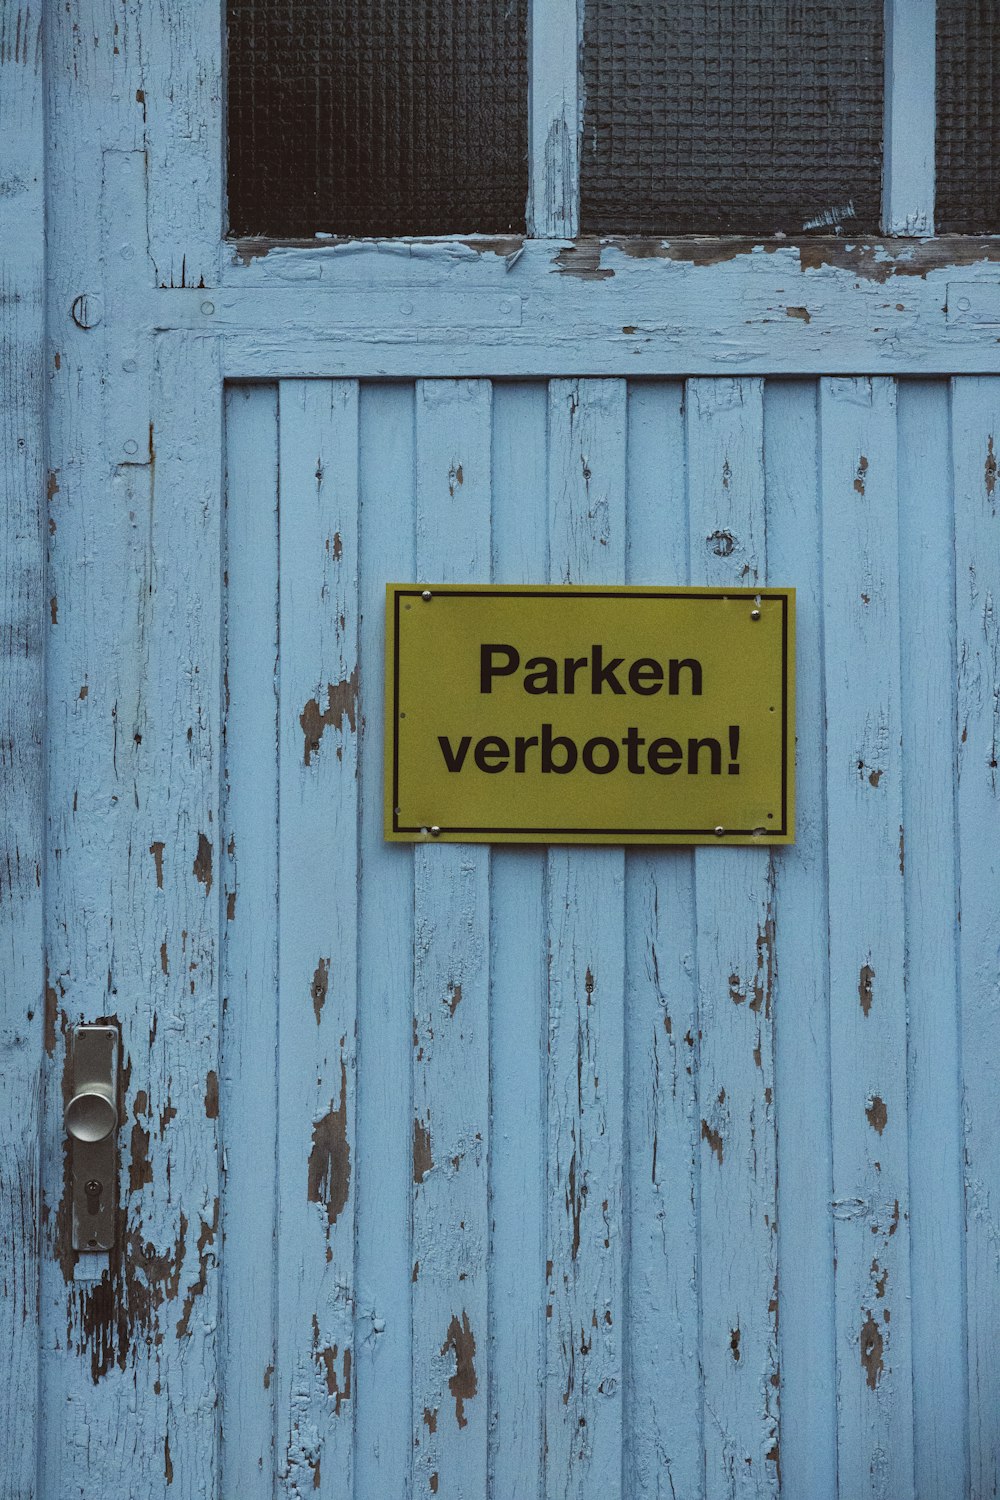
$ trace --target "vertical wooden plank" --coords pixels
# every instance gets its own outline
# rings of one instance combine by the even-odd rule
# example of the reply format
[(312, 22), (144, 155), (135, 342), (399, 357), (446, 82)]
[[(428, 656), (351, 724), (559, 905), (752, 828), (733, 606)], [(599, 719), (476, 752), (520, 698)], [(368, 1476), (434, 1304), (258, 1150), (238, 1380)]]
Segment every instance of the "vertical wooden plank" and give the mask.
[(274, 1247), (277, 1131), (278, 871), (278, 422), (276, 386), (232, 387), (226, 399), (225, 626), (225, 754), (222, 882), (224, 889), (223, 1043), (219, 1083), (219, 1113), (225, 1141), (222, 1207), (222, 1317), (220, 1329), (221, 1493), (247, 1500), (268, 1500), (273, 1493), (275, 1362)]
[[(491, 859), (490, 1004), (490, 1332), (489, 1467), (491, 1500), (537, 1500), (542, 1477), (543, 1404), (545, 1173), (545, 1012), (544, 850), (513, 846), (494, 848)], [(541, 383), (497, 386), (493, 400), (493, 576), (502, 583), (540, 583), (548, 577), (546, 509), (547, 388)]]
[[(548, 856), (546, 906), (549, 931), (548, 1016), (548, 1270), (546, 1401), (547, 1494), (583, 1499), (616, 1493), (621, 1484), (622, 1438), (624, 1043), (624, 853), (619, 848), (552, 848)], [(625, 565), (626, 385), (619, 380), (559, 381), (549, 387), (549, 581), (611, 583), (621, 579)]]
[(215, 1409), (219, 1201), (217, 1139), (219, 860), (222, 400), (215, 342), (175, 337), (160, 347), (149, 450), (122, 464), (107, 453), (102, 389), (84, 354), (81, 376), (54, 423), (61, 480), (51, 547), (56, 590), (50, 680), (65, 734), (50, 761), (53, 861), (46, 901), (51, 945), (48, 1038), (54, 1060), (59, 1030), (102, 1014), (121, 1021), (124, 1064), (119, 1236), (111, 1257), (76, 1257), (69, 1251), (58, 1076), (50, 1074), (47, 1188), (52, 1260), (42, 1275), (50, 1338), (42, 1362), (48, 1410), (40, 1487), (43, 1493), (107, 1494), (127, 1471), (132, 1495), (199, 1495), (216, 1487), (216, 1426), (203, 1415)]
[(824, 379), (820, 393), (827, 765), (832, 1118), (839, 1416), (839, 1492), (853, 1496), (910, 1496), (913, 1483), (907, 1148), (906, 1009), (903, 969), (902, 779), (898, 559), (896, 392), (891, 379)]
[(1000, 906), (997, 901), (998, 877), (997, 813), (1000, 784), (997, 769), (1000, 728), (1000, 659), (997, 452), (1000, 447), (1000, 382), (995, 378), (955, 379), (952, 389), (952, 459), (954, 471), (957, 681), (961, 1037), (967, 1296), (971, 1495), (982, 1498), (1000, 1492), (1000, 1359), (996, 1337), (998, 1322), (998, 1238), (995, 1206), (1000, 1198), (995, 1132), (998, 1062), (997, 1016), (1000, 1000), (997, 955), (1000, 950)]
[(886, 30), (883, 201), (883, 228), (890, 235), (933, 235), (935, 147), (936, 0), (887, 0), (885, 11)]
[(284, 1494), (350, 1495), (352, 1482), (354, 1201), (352, 1191), (354, 1133), (357, 957), (358, 395), (355, 381), (282, 382), (279, 399), (280, 497), (279, 765), (278, 1270), (278, 1471)]
[(0, 757), (5, 790), (0, 826), (3, 854), (0, 879), (0, 1148), (5, 1183), (0, 1198), (0, 1245), (5, 1246), (0, 1291), (0, 1362), (5, 1370), (8, 1394), (0, 1424), (0, 1494), (7, 1500), (34, 1497), (38, 1432), (39, 1171), (39, 1086), (44, 996), (43, 895), (45, 679), (43, 658), (45, 397), (44, 99), (40, 13), (7, 6), (0, 18), (0, 138), (4, 140), (6, 193), (0, 195), (0, 304), (3, 308), (0, 368), (0, 451), (2, 455), (2, 565), (0, 583)]
[[(774, 941), (773, 870), (767, 849), (724, 848), (695, 850), (700, 1055), (702, 1364), (704, 1369), (706, 1496), (775, 1495), (778, 1485), (778, 1408), (775, 1137), (773, 1093), (773, 1005)], [(762, 384), (758, 379), (690, 381), (686, 399), (692, 583), (749, 585), (766, 580)]]
[(579, 0), (534, 0), (530, 7), (529, 128), (530, 172), (528, 218), (528, 235), (540, 238), (573, 238), (579, 231), (579, 55), (580, 33)]
[[(485, 1493), (487, 1461), (488, 1320), (487, 1301), (489, 1101), (489, 850), (483, 847), (448, 845), (414, 849), (413, 1144), (413, 1392), (414, 1496), (452, 1500)], [(416, 392), (416, 566), (421, 582), (488, 581), (490, 564), (491, 388), (484, 381), (424, 381)]]
[(362, 866), (359, 924), (359, 1007), (356, 1187), (356, 1341), (355, 1496), (409, 1496), (412, 1447), (410, 1415), (411, 1329), (411, 1198), (413, 1189), (412, 1018), (409, 1000), (413, 968), (413, 859), (410, 847), (384, 843), (382, 778), (385, 582), (414, 578), (414, 396), (412, 385), (362, 385), (360, 397), (361, 525), (361, 662), (359, 705)]
[[(142, 65), (165, 78), (164, 58), (138, 39), (135, 6), (108, 8), (71, 0), (46, 18), (48, 319), (51, 610), (49, 692), (56, 732), (50, 738), (48, 789), (51, 848), (45, 907), (50, 947), (46, 1037), (47, 1051), (43, 1298), (48, 1327), (43, 1358), (42, 1492), (107, 1495), (127, 1476), (131, 1495), (199, 1495), (217, 1488), (216, 1367), (218, 1212), (219, 823), (222, 410), (219, 360), (213, 340), (134, 338), (149, 281), (144, 164)], [(124, 1058), (120, 1235), (112, 1256), (75, 1258), (68, 1247), (64, 1167), (60, 1030), (100, 1014), (121, 1019)], [(173, 204), (174, 225), (184, 225), (187, 202)], [(149, 374), (155, 354), (160, 364), (150, 401)]]
[[(625, 1002), (627, 1177), (629, 1252), (625, 1273), (625, 1431), (624, 1492), (631, 1497), (685, 1496), (695, 1500), (704, 1493), (698, 1299), (698, 1127), (695, 1070), (697, 1027), (695, 972), (694, 860), (691, 850), (634, 849), (626, 852), (626, 967)], [(680, 382), (632, 382), (629, 387), (626, 580), (631, 584), (684, 583), (689, 574), (683, 388)]]
[(828, 968), (823, 956), (828, 925), (825, 842), (825, 710), (823, 676), (821, 540), (819, 498), (817, 385), (816, 381), (767, 381), (764, 392), (764, 442), (768, 580), (796, 586), (797, 699), (796, 844), (775, 854), (775, 922), (778, 951), (774, 988), (775, 1026), (775, 1089), (778, 1185), (779, 1325), (782, 1493), (817, 1500), (837, 1500), (836, 1369), (833, 1306), (832, 1148), (830, 1111)]
[[(135, 96), (137, 116), (146, 138), (149, 180), (149, 246), (158, 287), (210, 289), (218, 284), (225, 230), (224, 211), (225, 128), (223, 119), (225, 11), (197, 0), (161, 0), (138, 8), (142, 31), (140, 86)], [(210, 296), (201, 306), (208, 331), (214, 310)]]
[(900, 382), (898, 393), (899, 532), (902, 663), (904, 876), (908, 1034), (909, 1158), (915, 1468), (916, 1495), (968, 1494), (968, 1424), (964, 1284), (959, 1030), (957, 845), (955, 795), (956, 741), (954, 536), (948, 383), (942, 381)]

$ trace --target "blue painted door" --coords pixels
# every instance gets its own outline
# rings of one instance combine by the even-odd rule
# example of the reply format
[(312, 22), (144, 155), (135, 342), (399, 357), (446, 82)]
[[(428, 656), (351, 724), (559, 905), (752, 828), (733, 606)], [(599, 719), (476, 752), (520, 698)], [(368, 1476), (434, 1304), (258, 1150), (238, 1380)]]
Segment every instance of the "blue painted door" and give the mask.
[[(994, 241), (601, 244), (575, 235), (573, 163), (545, 145), (575, 86), (575, 49), (558, 6), (535, 17), (532, 236), (511, 240), (281, 246), (223, 241), (219, 17), (212, 6), (125, 4), (116, 18), (74, 0), (49, 12), (45, 48), (27, 11), (0, 47), (22, 151), (17, 173), (38, 228), (7, 255), (12, 361), (4, 370), (8, 535), (4, 643), (11, 786), (1, 925), (7, 981), (0, 1045), (4, 1349), (12, 1395), (0, 1413), (0, 1495), (451, 1500), (987, 1497), (1000, 1483), (996, 1170), (998, 533), (1000, 282)], [(387, 580), (794, 585), (798, 592), (798, 842), (782, 850), (403, 847), (382, 842), (383, 597)], [(120, 1216), (110, 1255), (72, 1251), (63, 1109), (69, 1028), (104, 1017), (122, 1031)], [(926, 176), (896, 132), (887, 228), (929, 229)], [(895, 6), (897, 55), (927, 59), (928, 8)], [(896, 126), (920, 112), (894, 83)]]

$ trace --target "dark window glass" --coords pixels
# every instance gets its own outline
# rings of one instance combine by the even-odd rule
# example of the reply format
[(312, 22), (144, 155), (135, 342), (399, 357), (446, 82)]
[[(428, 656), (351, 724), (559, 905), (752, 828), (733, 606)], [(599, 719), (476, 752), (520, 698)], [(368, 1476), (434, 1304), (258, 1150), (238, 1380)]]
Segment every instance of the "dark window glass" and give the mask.
[(970, 233), (995, 233), (1000, 231), (1000, 97), (997, 92), (1000, 63), (1000, 17), (995, 0), (937, 0), (936, 159), (936, 193), (935, 226), (939, 232)]
[(791, 0), (585, 0), (584, 65), (585, 99), (581, 165), (581, 221), (584, 232), (659, 234), (679, 233), (874, 232), (880, 221), (883, 91), (883, 0), (848, 0), (827, 4)]
[(319, 232), (356, 235), (422, 235), (523, 230), (527, 189), (527, 0), (228, 0), (229, 231), (237, 235), (309, 236)]

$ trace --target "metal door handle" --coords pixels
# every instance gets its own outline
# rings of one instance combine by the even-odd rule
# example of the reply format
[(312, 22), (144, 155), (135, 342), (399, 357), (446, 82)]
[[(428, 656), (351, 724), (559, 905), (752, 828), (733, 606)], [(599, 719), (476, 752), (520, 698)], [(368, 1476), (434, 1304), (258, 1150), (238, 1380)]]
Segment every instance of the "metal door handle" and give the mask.
[(72, 1241), (74, 1250), (91, 1252), (110, 1249), (114, 1241), (117, 1199), (118, 1158), (116, 1133), (119, 1122), (117, 1104), (119, 1036), (114, 1026), (77, 1025), (70, 1030), (70, 1072), (72, 1092), (64, 1112), (65, 1127), (71, 1141), (72, 1201)]

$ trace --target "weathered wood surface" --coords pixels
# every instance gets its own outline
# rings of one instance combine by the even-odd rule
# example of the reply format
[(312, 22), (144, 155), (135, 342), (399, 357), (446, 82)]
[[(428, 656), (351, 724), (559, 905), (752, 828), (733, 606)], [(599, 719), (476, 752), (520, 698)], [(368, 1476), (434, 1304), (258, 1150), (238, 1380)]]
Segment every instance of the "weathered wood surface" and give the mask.
[(958, 766), (957, 773), (960, 1015), (968, 1361), (970, 1482), (973, 1496), (988, 1496), (1000, 1491), (1000, 1362), (996, 1337), (1000, 1250), (998, 1207), (1000, 1188), (994, 1126), (1000, 1060), (997, 1019), (1000, 1008), (1000, 906), (996, 899), (999, 862), (997, 832), (1000, 743), (1000, 555), (998, 541), (996, 452), (1000, 443), (1000, 380), (955, 381), (952, 396), (952, 455), (954, 492)]
[(831, 1077), (836, 1338), (838, 1366), (838, 1470), (841, 1492), (884, 1500), (913, 1492), (913, 1459), (904, 923), (903, 749), (901, 733), (896, 388), (891, 380), (825, 380), (820, 387), (820, 478), (823, 506), (824, 611), (827, 780)]
[[(489, 850), (480, 846), (415, 847), (414, 851), (413, 1040), (413, 1366), (412, 1393), (413, 1495), (455, 1500), (486, 1490), (489, 1344), (488, 1340), (489, 972)], [(491, 478), (491, 386), (483, 381), (419, 382), (416, 391), (415, 450), (416, 577), (423, 582), (489, 581)], [(433, 599), (412, 607), (435, 608)]]
[(44, 560), (45, 459), (44, 130), (40, 15), (7, 5), (0, 13), (0, 137), (4, 142), (3, 189), (0, 193), (0, 307), (3, 311), (0, 365), (0, 782), (0, 1109), (0, 1359), (8, 1394), (0, 1421), (0, 1493), (4, 1500), (26, 1500), (35, 1493), (38, 1404), (38, 1288), (41, 1203), (39, 1086), (44, 1002), (43, 867), (45, 800), (43, 643), (45, 634)]
[[(133, 1496), (580, 1497), (835, 1496), (992, 1495), (1000, 1482), (997, 1245), (996, 495), (996, 380), (926, 376), (996, 371), (1000, 264), (994, 242), (746, 244), (560, 241), (575, 228), (573, 9), (548, 7), (533, 35), (532, 223), (549, 240), (222, 249), (221, 28), (212, 5), (70, 2), (48, 9), (44, 78), (36, 12), (8, 6), (0, 28), (3, 283), (5, 879), (0, 887), (2, 1352), (9, 1393), (0, 1430), (3, 1496)], [(777, 854), (388, 848), (381, 841), (382, 597), (387, 578), (745, 580), (742, 568), (799, 588), (799, 843)], [(109, 1259), (68, 1253), (61, 1115), (65, 1028), (104, 1014), (121, 1020), (124, 1052), (120, 1249)], [(892, 8), (886, 216), (896, 230), (929, 224), (926, 7)], [(48, 468), (47, 847), (41, 835), (39, 526), (44, 464)], [(232, 388), (227, 396), (228, 515), (223, 533), (222, 377), (320, 376), (312, 386)], [(34, 1196), (38, 1059), (43, 1061), (42, 1199)], [(42, 86), (48, 259), (42, 344)], [(41, 1225), (41, 1333), (35, 1334), (35, 1231)], [(50, 978), (40, 1007), (42, 901)], [(424, 376), (420, 384), (353, 385), (353, 380)]]
[[(700, 1273), (706, 1496), (771, 1496), (778, 1488), (777, 1230), (775, 1156), (773, 979), (776, 957), (772, 856), (768, 850), (696, 849), (695, 854), (698, 1108), (700, 1116)], [(699, 584), (763, 585), (767, 580), (763, 431), (763, 383), (757, 380), (689, 382), (686, 398), (691, 582)]]
[[(148, 866), (133, 999), (126, 1020), (133, 1096), (125, 1189), (128, 1269), (66, 1284), (58, 1261), (45, 1269), (44, 1403), (65, 1413), (42, 1452), (42, 1494), (73, 1480), (91, 1494), (134, 1443), (137, 1493), (172, 1493), (550, 1495), (776, 1494), (800, 1495), (934, 1493), (970, 1459), (980, 1477), (994, 1458), (987, 1336), (991, 1272), (986, 1104), (993, 1035), (965, 999), (962, 1061), (970, 1295), (962, 1284), (955, 883), (941, 875), (951, 836), (965, 876), (962, 968), (991, 995), (989, 874), (979, 877), (988, 780), (993, 659), (988, 630), (992, 385), (927, 382), (902, 394), (901, 448), (891, 382), (705, 383), (369, 386), (330, 382), (233, 390), (228, 401), (226, 822), (181, 816), (182, 855), (161, 832), (170, 774), (123, 808)], [(387, 577), (742, 577), (744, 570), (800, 587), (799, 843), (747, 866), (740, 851), (484, 851), (390, 848), (381, 843), (381, 613)], [(153, 511), (154, 541), (135, 528), (101, 565), (121, 615), (96, 638), (76, 576), (88, 520), (59, 489), (52, 563), (63, 618), (82, 626), (52, 645), (53, 692), (82, 712), (102, 691), (112, 647), (144, 617), (152, 681), (168, 704), (218, 601), (220, 544), (189, 546), (206, 517), (187, 442), (175, 439), (164, 466), (173, 506)], [(117, 758), (161, 742), (153, 703), (131, 708), (131, 752), (115, 736), (123, 689), (110, 695), (106, 799), (61, 791), (103, 764), (84, 739), (54, 749), (54, 1022), (92, 1012), (73, 981), (66, 936), (99, 932), (113, 898), (84, 873), (108, 841)], [(199, 954), (220, 925), (225, 934), (223, 1059), (215, 1070), (216, 1000), (198, 1001)], [(208, 1411), (218, 1226), (223, 1225), (220, 1481)], [(946, 440), (950, 413), (958, 514), (955, 571), (941, 561), (952, 532)], [(222, 1220), (209, 1194), (216, 1114), (225, 1132)], [(182, 906), (177, 941), (153, 919), (168, 889)], [(969, 770), (949, 836), (954, 743)], [(975, 792), (973, 733), (985, 744), (986, 791)], [(219, 445), (219, 410), (207, 409), (198, 442)], [(175, 558), (201, 593), (182, 610)], [(187, 370), (212, 357), (211, 345), (176, 352)], [(89, 808), (87, 860), (71, 831)], [(169, 607), (150, 625), (149, 583)], [(910, 1044), (903, 1032), (904, 932)], [(180, 381), (164, 350), (162, 381)]]
[[(1000, 316), (1000, 247), (994, 239), (800, 242), (601, 240), (354, 243), (326, 247), (260, 246), (233, 250), (220, 287), (208, 299), (199, 291), (155, 291), (143, 299), (138, 313), (142, 326), (225, 334), (225, 367), (228, 378), (267, 379), (289, 376), (633, 376), (974, 373), (994, 368)], [(974, 308), (967, 287), (980, 288), (986, 305)]]
[[(277, 1159), (277, 1062), (278, 906), (273, 897), (278, 885), (278, 503), (277, 388), (245, 387), (229, 391), (226, 407), (225, 599), (224, 604), (226, 769), (224, 781), (223, 942), (223, 1056), (219, 1076), (219, 1110), (225, 1124), (224, 1179), (221, 1220), (224, 1266), (220, 1332), (221, 1492), (256, 1500), (272, 1495), (275, 1434), (271, 1388), (276, 1366), (275, 1250), (273, 1237), (278, 1176), (260, 1165)], [(246, 1210), (251, 1203), (263, 1229), (259, 1236), (246, 1234)]]
[[(619, 1484), (622, 1466), (624, 1189), (624, 854), (620, 849), (552, 849), (548, 853), (545, 903), (548, 945), (547, 1028), (546, 1441), (546, 1494), (567, 1498), (606, 1493)], [(624, 381), (554, 382), (549, 386), (549, 582), (610, 583), (624, 571), (625, 556), (627, 392)]]
[(773, 999), (775, 1015), (774, 1062), (777, 1135), (781, 1482), (783, 1494), (830, 1500), (837, 1495), (836, 1416), (831, 1121), (825, 1102), (830, 1096), (829, 986), (824, 934), (828, 931), (825, 766), (826, 717), (823, 672), (823, 572), (820, 552), (821, 516), (818, 464), (818, 392), (814, 381), (764, 383), (764, 460), (769, 580), (796, 579), (797, 700), (796, 843), (774, 860), (774, 929), (778, 947)]

